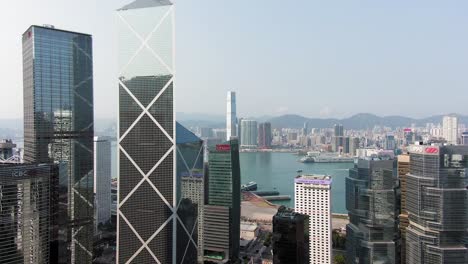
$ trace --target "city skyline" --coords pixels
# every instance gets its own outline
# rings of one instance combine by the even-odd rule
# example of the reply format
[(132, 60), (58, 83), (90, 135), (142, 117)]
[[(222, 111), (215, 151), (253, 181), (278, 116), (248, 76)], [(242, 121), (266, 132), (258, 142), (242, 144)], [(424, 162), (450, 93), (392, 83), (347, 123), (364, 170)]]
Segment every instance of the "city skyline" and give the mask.
[[(177, 1), (177, 57), (178, 83), (188, 94), (175, 94), (176, 99), (182, 101), (180, 112), (190, 112), (194, 107), (193, 94), (207, 94), (216, 99), (196, 107), (197, 111), (203, 113), (216, 112), (222, 114), (225, 108), (223, 99), (228, 89), (238, 92), (238, 116), (293, 113), (314, 117), (342, 117), (372, 110), (378, 115), (405, 115), (416, 117), (455, 112), (468, 115), (462, 101), (468, 94), (466, 88), (468, 81), (461, 71), (468, 67), (467, 38), (462, 25), (466, 24), (465, 10), (468, 6), (424, 1), (409, 4), (398, 1), (390, 3), (348, 3), (335, 7), (328, 3), (308, 2), (300, 3), (301, 8), (297, 11), (297, 5), (286, 6), (280, 3), (248, 2), (239, 1), (228, 3), (207, 0), (203, 1)], [(95, 54), (96, 118), (116, 118), (117, 109), (105, 103), (108, 97), (116, 99), (117, 95), (113, 80), (117, 71), (115, 58), (116, 48), (111, 45), (117, 34), (107, 26), (114, 22), (113, 12), (127, 1), (82, 1), (78, 3), (67, 3), (56, 0), (48, 0), (39, 2), (9, 3), (11, 10), (0, 21), (8, 25), (19, 13), (22, 19), (6, 28), (5, 39), (15, 39), (31, 24), (54, 24), (57, 28), (91, 33), (95, 40)], [(9, 94), (10, 100), (0, 108), (0, 118), (21, 117), (21, 52), (17, 39), (0, 43), (0, 54), (7, 59), (0, 62), (0, 69), (10, 72), (4, 79), (0, 92)], [(435, 107), (427, 102), (433, 100), (433, 92), (451, 89), (454, 95), (448, 103)], [(268, 96), (268, 107), (258, 108), (256, 102), (268, 90), (275, 90), (277, 96)], [(370, 100), (354, 105), (353, 101), (363, 94), (372, 98), (376, 89), (385, 100)], [(67, 10), (86, 11), (88, 19), (70, 16)], [(273, 26), (272, 17), (286, 17), (279, 27)], [(231, 61), (220, 71), (220, 60)], [(352, 91), (344, 97), (332, 91)], [(205, 71), (214, 73), (210, 79), (203, 78)], [(410, 88), (413, 96), (404, 96)], [(294, 73), (297, 78), (283, 78)], [(317, 100), (322, 96), (331, 100)], [(400, 107), (393, 107), (396, 101)], [(243, 16), (233, 16), (241, 12)], [(245, 10), (247, 3), (251, 8)], [(31, 12), (38, 9), (42, 12)]]

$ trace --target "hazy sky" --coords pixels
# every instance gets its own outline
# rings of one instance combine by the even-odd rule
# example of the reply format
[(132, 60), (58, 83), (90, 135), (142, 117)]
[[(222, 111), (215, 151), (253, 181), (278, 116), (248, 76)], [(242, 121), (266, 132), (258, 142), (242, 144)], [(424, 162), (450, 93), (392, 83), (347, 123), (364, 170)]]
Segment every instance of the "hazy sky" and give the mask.
[[(377, 1), (293, 0), (177, 0), (176, 5), (176, 58), (177, 80), (176, 84), (177, 112), (225, 114), (226, 90), (237, 90), (238, 110), (239, 116), (277, 115), (287, 113), (296, 113), (311, 117), (344, 117), (361, 112), (369, 112), (381, 115), (404, 115), (419, 117), (452, 112), (468, 114), (468, 2), (463, 0)], [(0, 67), (2, 78), (0, 89), (0, 118), (21, 117), (23, 112), (22, 97), (22, 71), (21, 34), (32, 24), (53, 24), (57, 28), (93, 34), (94, 45), (94, 81), (96, 118), (116, 116), (117, 88), (115, 77), (117, 69), (116, 53), (117, 49), (114, 10), (133, 0), (20, 0), (4, 2), (0, 19), (2, 27), (0, 47)]]

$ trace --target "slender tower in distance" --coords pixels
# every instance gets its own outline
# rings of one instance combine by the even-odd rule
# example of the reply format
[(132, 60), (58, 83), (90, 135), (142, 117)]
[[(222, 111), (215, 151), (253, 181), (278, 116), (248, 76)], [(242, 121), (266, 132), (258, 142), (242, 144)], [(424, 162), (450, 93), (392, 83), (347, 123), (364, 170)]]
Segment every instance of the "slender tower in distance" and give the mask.
[(237, 122), (236, 109), (236, 93), (232, 91), (229, 91), (227, 95), (227, 106), (226, 127), (226, 133), (227, 137), (226, 140), (230, 140), (232, 136), (233, 137), (237, 137), (237, 130), (236, 126)]

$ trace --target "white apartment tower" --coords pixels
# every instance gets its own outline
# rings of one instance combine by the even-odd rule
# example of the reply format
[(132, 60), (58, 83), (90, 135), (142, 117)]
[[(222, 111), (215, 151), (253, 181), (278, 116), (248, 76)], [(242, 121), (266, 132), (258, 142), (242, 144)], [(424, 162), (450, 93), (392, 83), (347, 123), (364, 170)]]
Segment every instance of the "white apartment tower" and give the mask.
[(231, 137), (233, 137), (237, 136), (237, 128), (236, 123), (237, 125), (236, 106), (236, 96), (235, 92), (231, 91), (229, 91), (227, 95), (227, 103), (226, 130), (226, 140), (230, 140)]
[(458, 118), (455, 116), (444, 116), (443, 119), (443, 136), (447, 141), (447, 143), (454, 145), (458, 144), (457, 143), (458, 135)]
[(95, 204), (95, 208), (96, 226), (101, 223), (105, 223), (110, 220), (111, 216), (111, 143), (109, 139), (105, 137), (94, 137), (94, 184)]
[(300, 175), (295, 178), (295, 211), (309, 216), (309, 226), (310, 242), (309, 249), (310, 259), (309, 264), (332, 264), (332, 238), (331, 215), (331, 188), (332, 180), (330, 176), (320, 175)]

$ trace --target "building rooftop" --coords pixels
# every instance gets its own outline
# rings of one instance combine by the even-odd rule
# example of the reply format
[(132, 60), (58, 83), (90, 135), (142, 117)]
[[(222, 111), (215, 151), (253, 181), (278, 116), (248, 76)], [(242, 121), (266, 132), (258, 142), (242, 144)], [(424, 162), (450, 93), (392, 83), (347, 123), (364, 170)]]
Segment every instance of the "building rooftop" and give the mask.
[(86, 33), (84, 33), (73, 31), (61, 29), (58, 29), (51, 25), (31, 25), (23, 34), (23, 35), (28, 33), (33, 28), (39, 28), (48, 30), (61, 32), (75, 34), (80, 35), (87, 36), (91, 37), (93, 35)]
[(328, 175), (310, 174), (306, 174), (304, 175), (300, 175), (296, 176), (295, 181), (295, 183), (312, 184), (326, 185), (330, 185), (332, 182), (332, 177)]
[(131, 3), (126, 5), (119, 9), (117, 10), (120, 11), (135, 9), (146, 8), (161, 6), (165, 6), (172, 5), (172, 2), (168, 0), (136, 0)]
[(252, 232), (256, 230), (258, 228), (257, 224), (246, 222), (242, 222), (240, 226), (240, 229), (243, 231), (252, 231)]

